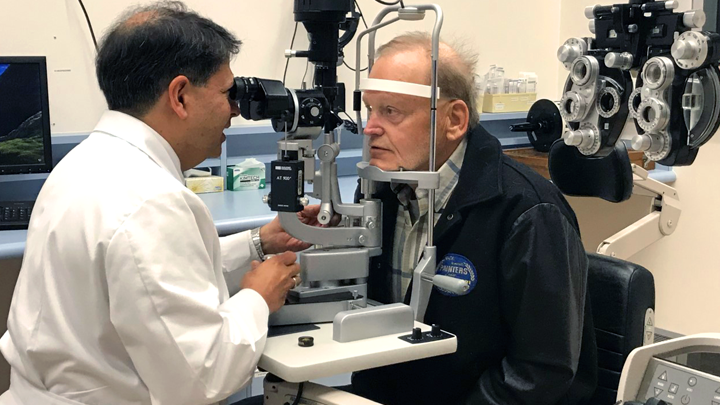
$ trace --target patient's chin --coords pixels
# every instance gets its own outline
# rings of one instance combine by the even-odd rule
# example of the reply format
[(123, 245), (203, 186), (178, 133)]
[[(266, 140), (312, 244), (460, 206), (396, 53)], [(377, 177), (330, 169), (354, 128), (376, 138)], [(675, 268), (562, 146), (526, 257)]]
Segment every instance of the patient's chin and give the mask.
[(395, 171), (399, 169), (399, 167), (396, 163), (384, 161), (385, 160), (375, 159), (371, 159), (369, 162), (370, 165), (375, 166), (384, 171)]

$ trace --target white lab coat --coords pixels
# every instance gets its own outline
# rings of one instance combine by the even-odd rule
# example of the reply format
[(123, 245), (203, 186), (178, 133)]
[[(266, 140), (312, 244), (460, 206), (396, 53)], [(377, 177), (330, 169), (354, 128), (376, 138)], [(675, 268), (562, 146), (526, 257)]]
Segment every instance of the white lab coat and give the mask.
[(183, 185), (179, 159), (167, 141), (144, 123), (120, 112), (106, 112), (91, 136), (70, 152), (50, 174), (37, 200), (30, 223), (24, 260), (12, 301), (7, 332), (0, 341), (0, 350), (12, 367), (11, 388), (0, 402), (27, 405), (69, 404), (145, 404), (194, 405), (215, 403), (229, 396), (250, 381), (266, 341), (269, 309), (262, 297), (253, 290), (243, 290), (230, 297), (223, 273), (249, 267), (249, 262), (256, 257), (248, 232), (219, 239), (210, 214), (203, 202)]

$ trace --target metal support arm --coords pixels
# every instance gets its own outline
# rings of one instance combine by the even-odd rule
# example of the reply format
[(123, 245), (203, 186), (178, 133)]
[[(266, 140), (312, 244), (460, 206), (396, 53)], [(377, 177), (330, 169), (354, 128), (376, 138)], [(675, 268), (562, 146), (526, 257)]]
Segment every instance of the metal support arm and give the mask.
[(634, 177), (634, 194), (655, 197), (650, 213), (633, 224), (602, 242), (598, 248), (597, 253), (626, 260), (651, 244), (673, 233), (677, 226), (681, 212), (681, 207), (677, 191), (673, 188), (649, 177), (648, 171), (636, 165), (632, 165)]
[[(343, 246), (350, 247), (354, 246), (363, 247), (379, 247), (381, 242), (380, 228), (376, 227), (372, 229), (364, 227), (352, 227), (324, 228), (307, 225), (301, 222), (295, 212), (280, 212), (278, 215), (281, 225), (286, 232), (294, 237), (298, 238), (307, 243), (329, 247), (332, 246)], [(379, 218), (379, 204), (369, 201), (367, 201), (377, 208), (377, 214), (367, 216), (374, 218)]]

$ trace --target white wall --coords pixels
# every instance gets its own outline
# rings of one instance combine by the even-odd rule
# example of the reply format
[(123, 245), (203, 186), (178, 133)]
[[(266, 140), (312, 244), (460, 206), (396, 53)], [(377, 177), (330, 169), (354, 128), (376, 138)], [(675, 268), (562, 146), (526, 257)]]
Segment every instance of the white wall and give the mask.
[(55, 0), (34, 0), (28, 1), (0, 0), (0, 8), (4, 11), (0, 16), (0, 56), (46, 56), (48, 63), (49, 97), (51, 108), (52, 133), (77, 132), (91, 128), (105, 107), (105, 103), (94, 80), (94, 71), (92, 67), (93, 51), (89, 36), (85, 37), (80, 24), (81, 13), (73, 7), (75, 3)]
[[(106, 106), (95, 80), (93, 63), (94, 51), (82, 12), (76, 0), (0, 0), (0, 55), (46, 55), (48, 59), (52, 129), (54, 135), (89, 133)], [(508, 75), (516, 76), (519, 71), (535, 71), (539, 76), (539, 97), (549, 97), (555, 93), (557, 86), (556, 62), (552, 57), (557, 47), (560, 23), (560, 0), (512, 0), (475, 2), (452, 0), (437, 0), (445, 12), (444, 38), (465, 38), (481, 55), (480, 62), (483, 72), (492, 63), (504, 66)], [(238, 58), (231, 65), (236, 75), (281, 79), (285, 63), (284, 50), (289, 47), (294, 25), (292, 0), (187, 0), (186, 4), (234, 32), (245, 43)], [(132, 0), (84, 0), (98, 39), (125, 8), (139, 2)], [(423, 23), (400, 23), (379, 33), (378, 44), (388, 40), (396, 33), (408, 30), (432, 30), (430, 14)], [(304, 71), (305, 61), (291, 60), (287, 85), (298, 89)], [(371, 0), (358, 0), (369, 24), (383, 6)], [(343, 66), (340, 70), (340, 78), (349, 90), (354, 87), (354, 75)], [(298, 30), (295, 49), (306, 49), (307, 39), (302, 24)], [(347, 62), (354, 67), (354, 41), (346, 48)], [(244, 125), (239, 118), (234, 124)]]
[[(720, 136), (716, 136), (701, 149), (698, 158), (692, 166), (674, 168), (678, 179), (673, 185), (678, 191), (682, 205), (682, 215), (676, 232), (642, 251), (629, 259), (648, 268), (654, 274), (656, 286), (656, 325), (660, 328), (683, 334), (706, 332), (720, 332), (720, 302), (717, 298), (720, 287), (720, 261), (717, 255), (720, 250), (720, 213), (717, 206), (720, 201), (720, 160)], [(634, 196), (630, 201), (620, 204), (611, 204), (595, 201), (571, 199), (581, 224), (585, 245), (588, 250), (595, 250), (598, 242), (645, 213), (648, 199)], [(584, 7), (596, 4), (612, 4), (616, 2), (604, 0), (561, 0), (561, 42), (572, 36), (588, 36), (587, 21), (583, 13)], [(682, 0), (680, 10), (702, 7), (702, 3), (695, 0)], [(557, 82), (563, 83), (567, 75), (563, 69)]]
[(675, 183), (683, 208), (677, 231), (670, 236), (649, 247), (635, 256), (633, 260), (651, 270), (655, 276), (657, 296), (657, 324), (663, 328), (684, 334), (707, 332), (720, 332), (720, 302), (718, 293), (720, 289), (720, 214), (720, 198), (720, 135), (716, 136), (701, 149), (695, 163), (690, 167), (675, 168), (678, 179)]

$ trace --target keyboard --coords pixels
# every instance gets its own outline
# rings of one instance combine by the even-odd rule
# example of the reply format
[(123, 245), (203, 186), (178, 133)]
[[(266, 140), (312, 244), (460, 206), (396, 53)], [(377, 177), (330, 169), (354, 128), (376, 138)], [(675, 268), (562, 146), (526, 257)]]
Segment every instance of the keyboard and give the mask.
[(30, 217), (34, 205), (34, 201), (8, 201), (6, 202), (0, 202), (0, 230), (8, 230), (27, 229), (29, 224)]

